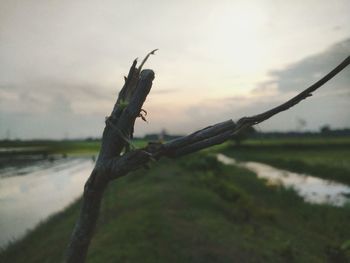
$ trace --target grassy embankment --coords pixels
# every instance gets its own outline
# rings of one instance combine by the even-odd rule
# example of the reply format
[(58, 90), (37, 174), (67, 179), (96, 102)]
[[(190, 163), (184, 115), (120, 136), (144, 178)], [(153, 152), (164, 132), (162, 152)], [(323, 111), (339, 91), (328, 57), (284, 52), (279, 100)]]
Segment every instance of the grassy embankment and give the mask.
[(279, 168), (301, 173), (306, 173), (323, 178), (338, 181), (350, 185), (350, 138), (323, 138), (304, 138), (282, 139), (249, 140), (240, 146), (232, 145), (228, 147), (221, 147), (220, 151), (239, 160), (263, 162)]
[[(103, 201), (102, 209), (97, 231), (88, 254), (88, 262), (309, 262), (350, 262), (350, 207), (342, 208), (305, 204), (293, 191), (280, 188), (269, 188), (252, 173), (242, 169), (219, 164), (214, 158), (203, 153), (194, 155), (178, 160), (163, 160), (153, 165), (152, 169), (139, 171), (119, 180), (110, 185)], [(66, 245), (78, 212), (78, 202), (61, 213), (53, 217), (33, 231), (23, 240), (12, 245), (0, 255), (0, 262), (60, 262), (63, 251)]]

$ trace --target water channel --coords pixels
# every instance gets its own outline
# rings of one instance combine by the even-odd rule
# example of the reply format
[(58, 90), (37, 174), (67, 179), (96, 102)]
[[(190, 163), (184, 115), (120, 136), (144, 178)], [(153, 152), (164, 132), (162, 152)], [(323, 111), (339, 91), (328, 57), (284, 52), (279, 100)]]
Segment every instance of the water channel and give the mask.
[(239, 162), (223, 154), (218, 154), (217, 157), (220, 162), (227, 165), (236, 165), (247, 169), (255, 173), (260, 178), (266, 179), (268, 184), (275, 184), (293, 188), (306, 202), (317, 204), (328, 204), (336, 206), (342, 206), (348, 202), (350, 202), (350, 187), (346, 185), (328, 180), (325, 180), (320, 178), (305, 174), (296, 173), (276, 168), (262, 163), (254, 162)]
[(4, 246), (10, 241), (20, 238), (30, 229), (34, 228), (40, 221), (44, 220), (53, 214), (62, 210), (76, 199), (82, 194), (83, 186), (93, 167), (93, 163), (91, 159), (87, 158), (67, 158), (54, 161), (43, 161), (19, 169), (13, 168), (1, 169), (0, 175), (0, 246)]

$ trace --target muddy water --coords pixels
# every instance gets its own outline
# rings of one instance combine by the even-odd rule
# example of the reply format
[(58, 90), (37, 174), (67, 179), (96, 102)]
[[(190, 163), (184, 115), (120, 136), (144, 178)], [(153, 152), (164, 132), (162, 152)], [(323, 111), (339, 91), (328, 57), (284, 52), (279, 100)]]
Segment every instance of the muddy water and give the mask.
[(6, 245), (9, 241), (14, 240), (24, 235), (28, 229), (34, 228), (38, 223), (54, 213), (60, 211), (76, 199), (82, 194), (83, 186), (93, 167), (93, 162), (89, 159), (75, 158), (52, 162), (45, 162), (19, 169), (2, 170), (0, 176), (0, 246)]
[(343, 206), (345, 203), (350, 202), (350, 187), (346, 185), (327, 180), (321, 179), (310, 175), (291, 172), (273, 167), (268, 165), (256, 162), (238, 162), (234, 159), (226, 156), (222, 154), (218, 154), (217, 157), (219, 161), (227, 165), (236, 165), (247, 169), (257, 174), (258, 177), (266, 179), (268, 184), (276, 184), (293, 188), (306, 202), (320, 204), (328, 204), (336, 206)]

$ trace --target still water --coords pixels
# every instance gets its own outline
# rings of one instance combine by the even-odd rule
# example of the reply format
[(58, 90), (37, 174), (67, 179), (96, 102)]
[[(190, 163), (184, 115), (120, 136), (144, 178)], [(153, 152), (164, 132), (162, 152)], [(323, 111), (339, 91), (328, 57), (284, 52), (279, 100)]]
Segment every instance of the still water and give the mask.
[(0, 170), (0, 246), (6, 245), (9, 241), (17, 239), (21, 237), (30, 229), (34, 228), (38, 223), (54, 213), (62, 210), (76, 199), (82, 194), (84, 184), (94, 165), (91, 159), (83, 158), (72, 158), (58, 160), (53, 162), (45, 161), (19, 169), (12, 168)]
[(278, 169), (268, 165), (256, 162), (238, 162), (234, 159), (219, 153), (217, 157), (219, 161), (227, 165), (236, 165), (247, 169), (255, 173), (260, 178), (266, 179), (268, 184), (275, 184), (293, 188), (306, 202), (318, 204), (328, 204), (336, 206), (343, 206), (345, 203), (350, 202), (350, 187), (346, 185), (327, 180), (322, 179), (305, 174), (301, 174), (287, 171), (286, 170)]

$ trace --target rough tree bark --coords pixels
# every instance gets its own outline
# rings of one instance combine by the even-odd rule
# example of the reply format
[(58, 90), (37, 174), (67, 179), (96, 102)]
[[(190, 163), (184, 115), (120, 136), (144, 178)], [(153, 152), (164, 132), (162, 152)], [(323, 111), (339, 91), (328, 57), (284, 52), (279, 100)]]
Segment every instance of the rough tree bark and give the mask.
[(80, 214), (72, 234), (70, 242), (67, 248), (64, 261), (70, 263), (76, 263), (85, 262), (89, 245), (94, 232), (99, 213), (101, 201), (105, 190), (109, 182), (145, 165), (152, 160), (157, 160), (162, 157), (174, 158), (200, 150), (226, 141), (234, 134), (240, 133), (246, 128), (262, 122), (277, 114), (290, 108), (309, 96), (317, 89), (331, 79), (350, 64), (350, 56), (320, 80), (290, 100), (268, 111), (254, 116), (241, 118), (235, 123), (231, 120), (224, 121), (166, 143), (150, 143), (144, 148), (130, 150), (130, 141), (132, 137), (135, 121), (138, 116), (144, 119), (142, 106), (152, 86), (155, 73), (151, 70), (142, 70), (142, 67), (150, 55), (154, 54), (155, 50), (148, 54), (138, 68), (136, 59), (132, 65), (124, 85), (120, 92), (110, 117), (106, 118), (106, 125), (103, 134), (99, 157), (93, 170), (85, 185)]

